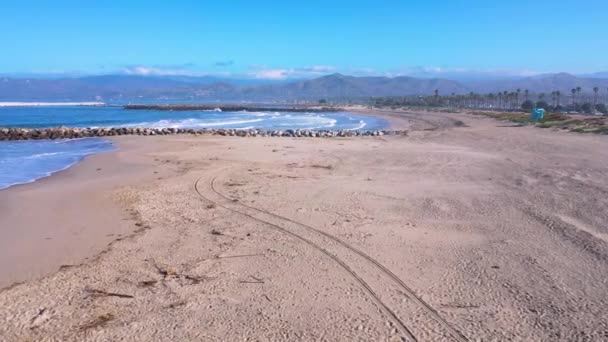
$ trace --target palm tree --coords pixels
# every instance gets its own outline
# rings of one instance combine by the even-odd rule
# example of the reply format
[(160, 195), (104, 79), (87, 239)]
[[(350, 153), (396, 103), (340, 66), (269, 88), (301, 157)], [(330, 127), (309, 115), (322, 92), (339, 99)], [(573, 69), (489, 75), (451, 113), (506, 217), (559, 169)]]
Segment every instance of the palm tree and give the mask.
[(576, 92), (577, 91), (576, 88), (572, 88), (571, 90), (572, 96), (572, 103), (573, 107), (575, 106), (576, 102), (575, 100)]
[(498, 92), (498, 108), (502, 109), (502, 93), (500, 92)]
[(490, 104), (490, 107), (493, 111), (496, 106), (495, 105), (495, 101), (496, 97), (495, 94), (491, 93), (490, 92), (487, 96), (487, 98)]
[(597, 105), (597, 101), (598, 97), (599, 87), (597, 87), (597, 86), (593, 88), (594, 94), (594, 109)]
[(517, 108), (517, 103), (518, 93), (516, 92), (511, 92), (511, 103), (510, 101), (511, 110), (513, 110)]
[(519, 106), (519, 95), (521, 91), (521, 90), (519, 87), (517, 90), (516, 88), (516, 92), (515, 101), (516, 101), (515, 108), (518, 108)]
[(526, 102), (529, 98), (529, 91), (530, 90), (526, 89), (524, 91), (525, 97)]

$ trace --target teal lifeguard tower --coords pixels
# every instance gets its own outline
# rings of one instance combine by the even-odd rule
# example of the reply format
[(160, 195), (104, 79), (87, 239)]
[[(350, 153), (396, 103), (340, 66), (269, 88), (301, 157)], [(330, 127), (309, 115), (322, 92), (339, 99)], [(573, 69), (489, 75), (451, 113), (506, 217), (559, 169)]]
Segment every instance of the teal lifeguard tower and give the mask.
[(533, 108), (531, 112), (532, 119), (535, 121), (539, 121), (543, 119), (544, 118), (545, 110), (542, 108)]

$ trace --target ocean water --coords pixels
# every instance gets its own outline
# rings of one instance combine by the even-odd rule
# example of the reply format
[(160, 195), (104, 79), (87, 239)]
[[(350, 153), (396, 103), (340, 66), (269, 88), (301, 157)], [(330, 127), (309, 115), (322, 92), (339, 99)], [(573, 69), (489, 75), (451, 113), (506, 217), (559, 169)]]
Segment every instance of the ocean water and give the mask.
[[(249, 128), (272, 129), (324, 129), (331, 130), (382, 129), (388, 127), (388, 122), (381, 118), (345, 113), (300, 113), (275, 111), (267, 112), (178, 111), (140, 110), (126, 110), (121, 107), (106, 106), (100, 107), (68, 106), (42, 107), (0, 107), (0, 127), (44, 128), (61, 126), (74, 127), (124, 127), (135, 126), (139, 127), (208, 128)], [(109, 140), (91, 138), (89, 139), (20, 141), (14, 142), (0, 141), (0, 189), (6, 188), (12, 185), (27, 183), (67, 168), (91, 154), (110, 150), (114, 148)]]
[(109, 140), (94, 138), (86, 138), (82, 139), (60, 140), (10, 141), (0, 141), (0, 190), (13, 185), (29, 183), (67, 168), (75, 164), (90, 154), (113, 150), (115, 148)]
[(266, 112), (181, 111), (139, 110), (126, 110), (121, 107), (87, 107), (67, 106), (65, 107), (0, 107), (0, 127), (27, 127), (38, 128), (63, 126), (74, 127), (113, 127), (128, 126), (157, 127), (192, 128), (249, 128), (272, 129), (326, 129), (330, 130), (349, 129), (380, 129), (388, 127), (388, 122), (380, 118), (349, 113), (309, 113), (272, 111)]

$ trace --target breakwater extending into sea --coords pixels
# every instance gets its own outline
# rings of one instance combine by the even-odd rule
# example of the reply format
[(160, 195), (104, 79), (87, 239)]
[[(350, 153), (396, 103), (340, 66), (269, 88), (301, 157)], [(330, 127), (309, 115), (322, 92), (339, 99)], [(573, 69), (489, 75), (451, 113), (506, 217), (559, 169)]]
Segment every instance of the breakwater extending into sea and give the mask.
[(252, 108), (240, 106), (158, 105), (126, 109), (122, 106), (54, 106), (10, 106), (0, 107), (0, 189), (18, 184), (29, 183), (74, 165), (87, 156), (114, 149), (113, 141), (103, 137), (128, 136), (166, 136), (177, 135), (200, 136), (273, 137), (294, 137), (323, 138), (379, 136), (393, 134), (405, 134), (405, 131), (390, 131), (388, 122), (382, 118), (338, 111), (334, 109), (301, 107)]
[(124, 109), (131, 110), (161, 110), (184, 111), (191, 111), (195, 110), (200, 111), (244, 112), (274, 112), (278, 111), (283, 112), (309, 113), (340, 112), (344, 109), (333, 107), (303, 106), (291, 107), (282, 106), (276, 107), (249, 106), (235, 105), (215, 105), (193, 104), (130, 104), (124, 105)]
[(154, 136), (163, 135), (175, 135), (179, 134), (200, 135), (239, 136), (240, 137), (317, 137), (321, 138), (342, 137), (372, 136), (395, 135), (406, 135), (408, 131), (402, 130), (317, 130), (301, 129), (274, 130), (252, 129), (214, 129), (174, 128), (170, 127), (160, 128), (128, 127), (104, 128), (77, 128), (59, 127), (55, 128), (32, 129), (30, 128), (0, 128), (0, 141), (32, 140), (51, 139), (71, 139), (95, 137), (103, 137), (129, 135)]

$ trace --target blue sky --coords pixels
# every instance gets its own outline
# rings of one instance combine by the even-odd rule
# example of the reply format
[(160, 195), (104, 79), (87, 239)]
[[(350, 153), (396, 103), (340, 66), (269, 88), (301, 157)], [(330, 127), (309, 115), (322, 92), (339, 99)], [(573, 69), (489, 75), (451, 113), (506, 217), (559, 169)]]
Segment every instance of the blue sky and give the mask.
[(531, 75), (536, 73), (561, 71), (583, 73), (608, 70), (608, 0), (569, 1), (561, 0), (463, 1), (459, 0), (429, 1), (108, 1), (32, 1), (2, 0), (0, 4), (0, 26), (2, 49), (0, 56), (0, 74), (104, 74), (108, 73), (214, 75), (281, 79), (307, 77), (333, 72), (361, 75), (382, 75), (476, 73)]

